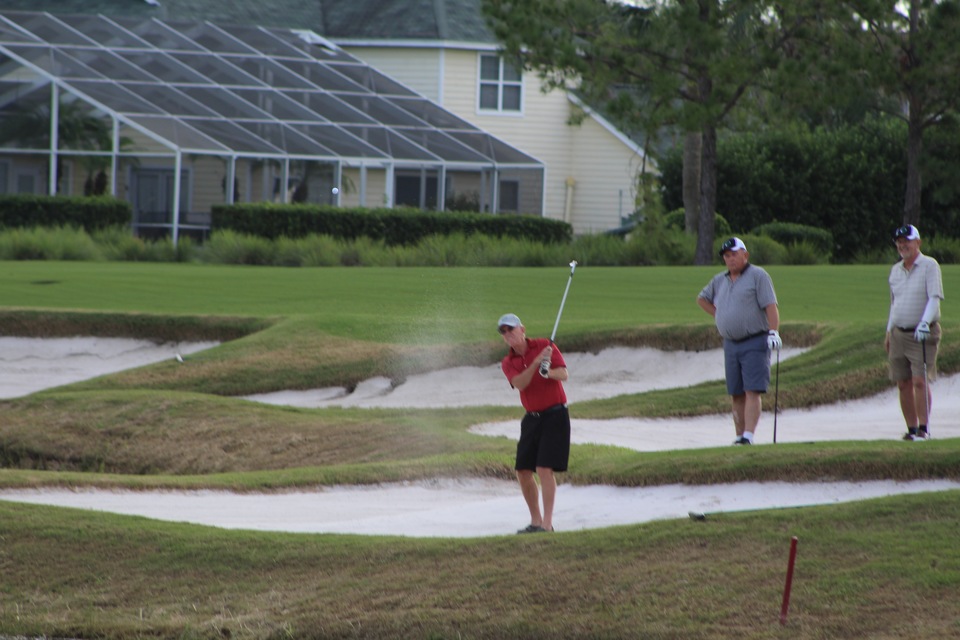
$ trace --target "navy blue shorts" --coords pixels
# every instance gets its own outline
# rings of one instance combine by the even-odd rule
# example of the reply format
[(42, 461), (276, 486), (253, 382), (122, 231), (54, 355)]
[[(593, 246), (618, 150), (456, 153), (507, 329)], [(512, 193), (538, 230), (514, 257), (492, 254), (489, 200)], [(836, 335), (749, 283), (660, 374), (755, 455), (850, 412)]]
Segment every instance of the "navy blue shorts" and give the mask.
[(764, 333), (739, 342), (725, 339), (724, 344), (725, 372), (728, 395), (741, 395), (748, 391), (766, 393), (770, 379), (770, 361), (767, 343), (768, 334)]
[(517, 448), (515, 470), (534, 470), (538, 467), (550, 468), (558, 472), (566, 471), (568, 466), (571, 432), (568, 408), (562, 407), (555, 410), (540, 414), (527, 413), (521, 421), (521, 433)]

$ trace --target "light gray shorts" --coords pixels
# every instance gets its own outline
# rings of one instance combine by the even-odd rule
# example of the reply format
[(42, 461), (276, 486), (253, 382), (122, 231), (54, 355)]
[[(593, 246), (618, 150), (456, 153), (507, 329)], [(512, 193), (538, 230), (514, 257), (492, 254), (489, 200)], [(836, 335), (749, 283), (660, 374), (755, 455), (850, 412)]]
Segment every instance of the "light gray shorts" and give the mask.
[(728, 394), (732, 396), (741, 395), (748, 391), (763, 393), (767, 391), (770, 378), (770, 360), (767, 345), (767, 333), (763, 333), (738, 342), (724, 338), (724, 350), (726, 382)]

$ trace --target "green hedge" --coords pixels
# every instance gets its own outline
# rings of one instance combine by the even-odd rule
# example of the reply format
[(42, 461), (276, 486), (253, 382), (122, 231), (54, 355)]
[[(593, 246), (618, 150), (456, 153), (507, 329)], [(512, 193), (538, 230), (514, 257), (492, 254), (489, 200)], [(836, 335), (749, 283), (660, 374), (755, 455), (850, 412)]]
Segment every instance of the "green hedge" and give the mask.
[[(664, 226), (669, 229), (685, 231), (685, 211), (681, 208), (670, 212), (664, 218)], [(714, 229), (716, 238), (721, 238), (726, 239), (733, 235), (730, 225), (726, 219), (718, 213), (715, 217)]]
[(549, 243), (564, 243), (572, 241), (572, 228), (567, 222), (531, 216), (452, 212), (430, 212), (409, 208), (379, 209), (351, 209), (318, 205), (253, 203), (249, 204), (215, 205), (212, 209), (212, 231), (232, 230), (241, 233), (272, 239), (281, 237), (298, 238), (313, 234), (326, 235), (340, 239), (356, 239), (362, 237), (380, 240), (391, 246), (415, 244), (428, 236), (460, 233), (465, 235), (480, 234), (496, 237), (507, 237)]
[[(773, 221), (796, 223), (829, 231), (833, 236), (832, 257), (839, 262), (850, 262), (859, 254), (888, 248), (893, 230), (902, 223), (906, 174), (905, 127), (902, 122), (891, 119), (870, 121), (844, 129), (807, 131), (802, 129), (773, 130), (725, 137), (718, 141), (718, 171), (717, 210), (723, 212), (735, 233), (745, 233)], [(960, 190), (955, 185), (960, 166), (956, 156), (958, 132), (941, 128), (925, 147), (924, 185), (920, 226), (924, 239), (955, 234), (960, 225)], [(660, 163), (663, 203), (668, 210), (682, 207), (682, 149), (676, 148), (667, 153)]]
[(754, 228), (752, 233), (769, 237), (786, 246), (803, 243), (809, 243), (818, 251), (828, 256), (832, 255), (835, 248), (833, 236), (830, 231), (820, 228), (797, 223), (771, 222)]
[(132, 219), (132, 207), (129, 202), (106, 196), (91, 197), (38, 196), (34, 195), (1, 195), (0, 200), (0, 228), (65, 227), (78, 227), (90, 232), (120, 225), (130, 226)]

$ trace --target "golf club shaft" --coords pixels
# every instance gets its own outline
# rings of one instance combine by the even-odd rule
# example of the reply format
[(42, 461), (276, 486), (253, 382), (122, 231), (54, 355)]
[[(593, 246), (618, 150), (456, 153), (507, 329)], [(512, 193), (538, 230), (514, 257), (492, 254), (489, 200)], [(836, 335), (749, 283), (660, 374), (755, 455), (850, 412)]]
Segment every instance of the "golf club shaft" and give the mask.
[(777, 441), (777, 425), (778, 403), (779, 375), (780, 351), (778, 348), (777, 353), (776, 369), (775, 390), (774, 422), (773, 431), (773, 439), (774, 445)]
[(921, 340), (923, 363), (924, 391), (925, 395), (926, 423), (926, 431), (928, 438), (931, 433), (931, 428), (930, 424), (931, 420), (930, 411), (931, 406), (930, 399), (929, 383), (927, 369), (927, 362), (925, 344), (925, 340)]
[[(570, 274), (561, 302), (553, 329), (550, 338), (550, 344), (553, 345), (562, 313), (572, 280), (577, 263), (575, 260), (570, 263)], [(540, 375), (545, 378), (549, 375), (550, 361), (542, 361), (540, 367)]]
[(575, 266), (575, 262), (574, 265), (571, 269), (571, 271), (561, 302), (552, 332), (550, 338), (551, 344), (555, 338), (562, 313), (572, 281), (573, 274)]

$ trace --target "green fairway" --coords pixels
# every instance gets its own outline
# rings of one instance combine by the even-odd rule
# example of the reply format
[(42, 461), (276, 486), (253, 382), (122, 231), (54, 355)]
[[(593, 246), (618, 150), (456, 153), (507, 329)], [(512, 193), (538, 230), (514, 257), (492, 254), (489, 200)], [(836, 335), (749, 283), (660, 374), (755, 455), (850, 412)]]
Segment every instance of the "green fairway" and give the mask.
[[(718, 515), (703, 523), (668, 521), (546, 536), (416, 540), (391, 537), (275, 534), (232, 531), (0, 501), (0, 636), (133, 638), (851, 638), (940, 638), (960, 635), (960, 550), (955, 546), (957, 491), (814, 508)], [(183, 366), (173, 360), (0, 402), (0, 487), (87, 486), (131, 488), (269, 490), (463, 476), (512, 478), (514, 442), (469, 434), (470, 424), (517, 418), (516, 407), (470, 407), (458, 409), (297, 409), (254, 404), (232, 396), (279, 390), (352, 385), (375, 375), (401, 380), (408, 374), (460, 364), (492, 364), (504, 353), (495, 320), (505, 310), (518, 313), (532, 334), (549, 335), (568, 278), (569, 268), (275, 268), (183, 264), (6, 262), (0, 282), (0, 326), (6, 336), (118, 335), (159, 339), (217, 339), (223, 345), (188, 357)], [(960, 478), (960, 440), (942, 439), (912, 446), (893, 440), (764, 446), (732, 455), (727, 448), (645, 453), (605, 446), (574, 446), (565, 483), (633, 486), (761, 481)], [(813, 406), (888, 389), (882, 343), (888, 303), (887, 265), (770, 267), (779, 296), (786, 345), (811, 347), (807, 353), (784, 362), (779, 395), (783, 407)], [(577, 268), (556, 340), (568, 352), (622, 344), (699, 350), (718, 346), (715, 329), (694, 298), (719, 267)], [(729, 401), (720, 380), (699, 385), (578, 403), (570, 408), (580, 418), (695, 415), (728, 411)], [(945, 266), (941, 373), (959, 372), (960, 266)], [(794, 534), (801, 540), (790, 625), (776, 624), (788, 545)]]
[[(569, 273), (564, 264), (554, 268), (290, 268), (138, 263), (1, 262), (0, 298), (6, 308), (71, 309), (128, 313), (269, 316), (309, 315), (326, 333), (360, 339), (411, 341), (471, 341), (496, 337), (492, 325), (504, 309), (518, 313), (532, 333), (550, 334)], [(652, 324), (705, 324), (711, 321), (694, 303), (697, 294), (719, 267), (580, 268), (576, 271), (562, 319), (561, 335)], [(770, 267), (785, 322), (822, 323), (861, 323), (884, 327), (889, 297), (886, 265)], [(943, 266), (944, 287), (948, 294), (942, 308), (947, 321), (957, 316), (958, 301), (948, 293), (960, 287), (960, 265)]]

